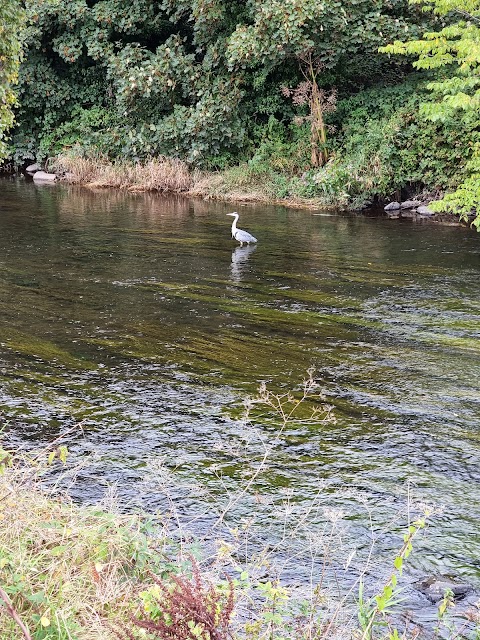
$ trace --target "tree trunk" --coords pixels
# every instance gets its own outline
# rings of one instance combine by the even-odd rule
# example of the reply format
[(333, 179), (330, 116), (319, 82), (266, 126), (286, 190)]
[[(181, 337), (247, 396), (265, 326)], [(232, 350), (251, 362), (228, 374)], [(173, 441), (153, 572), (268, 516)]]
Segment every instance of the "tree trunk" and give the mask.
[(311, 79), (312, 87), (310, 103), (311, 127), (311, 162), (312, 166), (317, 167), (323, 166), (326, 162), (328, 158), (326, 147), (326, 132), (323, 117), (323, 110), (322, 99), (318, 85), (314, 79)]

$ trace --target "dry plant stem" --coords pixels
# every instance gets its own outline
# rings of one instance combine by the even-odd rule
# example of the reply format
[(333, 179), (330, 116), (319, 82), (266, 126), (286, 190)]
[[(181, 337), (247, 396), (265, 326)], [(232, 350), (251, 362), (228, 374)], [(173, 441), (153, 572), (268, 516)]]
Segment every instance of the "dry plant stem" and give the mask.
[(300, 63), (300, 69), (309, 87), (309, 93), (308, 102), (310, 110), (311, 144), (311, 163), (313, 167), (322, 167), (328, 160), (328, 153), (326, 147), (326, 130), (324, 120), (324, 113), (327, 108), (322, 92), (318, 86), (317, 75), (321, 67), (318, 61), (313, 57), (311, 49), (299, 57)]
[(14, 608), (11, 603), (6, 592), (0, 587), (0, 597), (3, 601), (8, 614), (17, 624), (20, 628), (25, 639), (26, 640), (32, 640), (31, 636), (28, 630), (22, 621)]
[(332, 629), (339, 614), (342, 608), (350, 597), (358, 587), (361, 581), (369, 569), (372, 560), (375, 543), (375, 536), (373, 535), (374, 529), (372, 514), (370, 508), (368, 511), (369, 516), (370, 528), (372, 535), (367, 558), (362, 571), (351, 587), (344, 596), (338, 603), (330, 620), (324, 634), (326, 638)]
[[(23, 479), (23, 484), (33, 480), (37, 473), (37, 467), (39, 462), (42, 462), (42, 458), (59, 442), (63, 440), (66, 436), (75, 431), (79, 430), (83, 431), (83, 422), (81, 422), (76, 424), (72, 427), (59, 435), (59, 436), (49, 443), (33, 458), (28, 460), (29, 464), (31, 468), (31, 472)], [(13, 488), (10, 486), (9, 491), (0, 497), (0, 502), (8, 498), (13, 493)]]
[[(267, 461), (271, 452), (270, 448), (265, 448), (264, 454), (260, 463), (255, 472), (241, 491), (231, 498), (229, 502), (215, 522), (212, 527), (213, 530), (220, 525), (223, 521), (226, 515), (239, 501), (245, 494), (247, 494), (250, 488), (258, 476), (264, 468)], [(279, 435), (281, 434), (284, 428), (284, 426), (280, 431)]]
[[(310, 506), (301, 517), (296, 522), (295, 526), (286, 534), (282, 538), (276, 545), (269, 546), (269, 550), (262, 554), (262, 561), (266, 561), (278, 551), (283, 543), (289, 539), (294, 539), (299, 535), (303, 526), (308, 523), (311, 515), (314, 510), (318, 496), (322, 493), (322, 488), (317, 492), (317, 496), (313, 498)], [(290, 556), (290, 560), (296, 558), (298, 554), (294, 554)], [(324, 552), (324, 557), (328, 556), (328, 552)], [(328, 543), (327, 550), (331, 547)], [(323, 570), (322, 572), (322, 581), (323, 579)], [(333, 535), (333, 531), (331, 531), (331, 535)]]
[(449, 640), (461, 640), (465, 637), (463, 634), (466, 629), (468, 624), (468, 620), (462, 624), (450, 637)]
[(311, 53), (308, 62), (309, 78), (311, 85), (310, 109), (311, 115), (311, 162), (314, 167), (323, 166), (328, 159), (327, 153), (325, 147), (326, 141), (325, 124), (324, 126), (322, 103), (320, 98), (320, 94)]
[[(313, 376), (314, 371), (311, 368), (308, 372), (309, 377), (304, 383), (303, 392), (302, 397), (296, 401), (290, 411), (285, 412), (283, 401), (283, 396), (276, 396), (271, 394), (262, 386), (260, 391), (261, 397), (261, 401), (276, 410), (281, 416), (282, 420), (282, 424), (272, 445), (268, 446), (264, 443), (264, 453), (259, 465), (245, 486), (234, 496), (230, 500), (212, 527), (213, 530), (222, 523), (227, 513), (238, 503), (242, 496), (246, 495), (257, 478), (264, 468), (267, 461), (270, 456), (273, 446), (279, 439), (285, 430), (290, 420), (299, 406), (306, 400), (308, 396), (316, 386)], [(286, 399), (290, 399), (289, 395)]]
[(82, 422), (77, 423), (67, 430), (63, 432), (56, 438), (45, 446), (43, 450), (40, 450), (39, 454), (37, 455), (36, 460), (38, 460), (40, 456), (45, 455), (49, 451), (59, 442), (63, 440), (68, 435), (79, 430), (83, 432), (83, 420)]
[(312, 150), (311, 161), (313, 166), (316, 167), (322, 166), (327, 162), (328, 158), (327, 153), (325, 149), (326, 141), (325, 124), (324, 126), (322, 107), (320, 99), (319, 90), (317, 83), (313, 81), (312, 86), (312, 96), (310, 102), (310, 108), (312, 117), (311, 126), (311, 142)]

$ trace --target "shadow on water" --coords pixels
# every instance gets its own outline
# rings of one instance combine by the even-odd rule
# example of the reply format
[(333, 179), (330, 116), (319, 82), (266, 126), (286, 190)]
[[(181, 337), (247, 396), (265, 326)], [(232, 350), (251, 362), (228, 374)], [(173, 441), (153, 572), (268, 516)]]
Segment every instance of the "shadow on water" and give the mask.
[[(166, 508), (150, 470), (160, 460), (176, 475), (171, 490), (186, 517), (201, 511), (198, 527), (207, 526), (209, 517), (199, 506), (212, 494), (236, 489), (250, 460), (253, 467), (261, 455), (260, 443), (249, 440), (248, 457), (239, 414), (242, 402), (264, 380), (277, 392), (296, 388), (310, 366), (315, 367), (328, 401), (335, 406), (336, 425), (294, 424), (274, 447), (274, 457), (257, 479), (250, 500), (260, 504), (265, 522), (274, 517), (289, 491), (298, 506), (321, 493), (324, 502), (344, 509), (359, 545), (367, 548), (370, 536), (363, 503), (368, 498), (375, 507), (375, 526), (382, 530), (405, 501), (407, 481), (413, 483), (416, 498), (445, 506), (414, 560), (417, 573), (454, 571), (479, 584), (480, 459), (479, 338), (480, 303), (478, 297), (479, 239), (467, 230), (343, 216), (314, 216), (307, 212), (265, 205), (240, 207), (240, 222), (260, 239), (258, 245), (239, 247), (232, 244), (226, 204), (150, 195), (87, 191), (70, 187), (40, 188), (20, 182), (2, 180), (0, 220), (0, 368), (2, 416), (12, 443), (42, 443), (79, 420), (85, 432), (69, 442), (74, 459), (93, 456), (91, 464), (80, 472), (73, 494), (86, 502), (99, 499), (110, 483), (116, 483), (120, 497), (153, 510)], [(244, 450), (241, 465), (231, 443)]]

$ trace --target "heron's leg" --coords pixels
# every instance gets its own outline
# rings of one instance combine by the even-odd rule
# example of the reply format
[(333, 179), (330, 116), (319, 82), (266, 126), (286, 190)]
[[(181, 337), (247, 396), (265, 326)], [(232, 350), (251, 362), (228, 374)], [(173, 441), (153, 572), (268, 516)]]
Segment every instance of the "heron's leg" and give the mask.
[(244, 241), (240, 241), (240, 247), (242, 247), (244, 243), (242, 242)]

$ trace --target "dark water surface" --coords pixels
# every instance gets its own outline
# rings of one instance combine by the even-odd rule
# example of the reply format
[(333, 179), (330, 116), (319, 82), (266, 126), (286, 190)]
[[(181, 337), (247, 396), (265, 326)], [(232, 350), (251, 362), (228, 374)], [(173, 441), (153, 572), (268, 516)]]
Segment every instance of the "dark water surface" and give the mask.
[[(122, 498), (161, 511), (166, 501), (156, 482), (170, 470), (167, 483), (181, 515), (198, 517), (198, 529), (207, 526), (212, 515), (204, 508), (213, 494), (221, 501), (241, 483), (246, 467), (260, 464), (263, 442), (273, 441), (275, 428), (260, 421), (249, 432), (238, 417), (242, 403), (265, 380), (273, 391), (295, 389), (312, 365), (337, 418), (336, 424), (297, 423), (288, 428), (274, 447), (273, 457), (249, 489), (250, 506), (237, 505), (239, 521), (257, 504), (259, 522), (272, 523), (287, 503), (292, 514), (317, 497), (317, 508), (308, 516), (313, 525), (328, 516), (327, 505), (345, 510), (346, 532), (360, 548), (367, 548), (371, 534), (366, 513), (372, 508), (373, 530), (382, 533), (407, 499), (407, 481), (415, 498), (445, 507), (421, 541), (412, 565), (420, 574), (453, 571), (473, 583), (480, 584), (480, 404), (478, 386), (480, 367), (480, 239), (467, 229), (354, 217), (330, 216), (272, 206), (240, 206), (149, 195), (102, 192), (0, 181), (0, 380), (1, 414), (11, 442), (47, 442), (77, 421), (83, 421), (83, 432), (68, 438), (73, 461), (92, 453), (92, 460), (79, 474), (73, 494), (87, 501), (97, 500), (114, 481)], [(259, 238), (258, 246), (239, 248), (230, 240), (230, 219), (224, 215), (237, 207), (241, 226)], [(381, 536), (386, 550), (399, 548), (398, 537)]]

